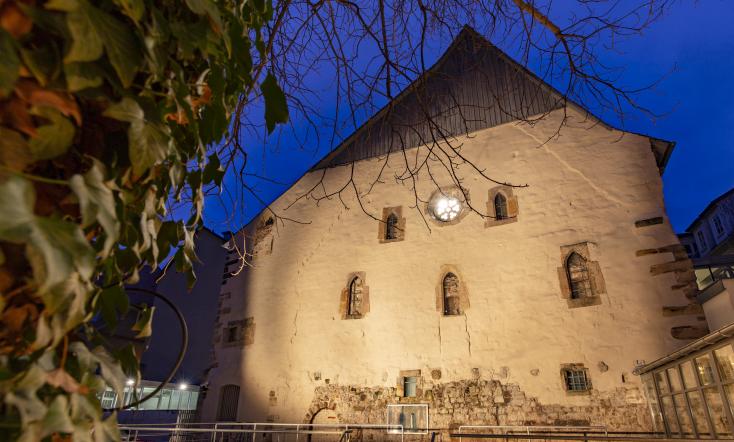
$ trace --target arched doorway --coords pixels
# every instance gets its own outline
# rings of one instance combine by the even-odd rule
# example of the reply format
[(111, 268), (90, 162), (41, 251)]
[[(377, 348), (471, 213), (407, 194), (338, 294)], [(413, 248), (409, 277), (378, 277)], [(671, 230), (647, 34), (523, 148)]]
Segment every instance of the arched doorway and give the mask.
[[(311, 428), (314, 431), (337, 431), (338, 427), (323, 427), (320, 425), (330, 425), (334, 426), (339, 424), (338, 417), (336, 411), (328, 408), (323, 408), (313, 415), (310, 421), (311, 424), (317, 425)], [(340, 439), (340, 435), (336, 434), (309, 434), (308, 442), (338, 442)]]

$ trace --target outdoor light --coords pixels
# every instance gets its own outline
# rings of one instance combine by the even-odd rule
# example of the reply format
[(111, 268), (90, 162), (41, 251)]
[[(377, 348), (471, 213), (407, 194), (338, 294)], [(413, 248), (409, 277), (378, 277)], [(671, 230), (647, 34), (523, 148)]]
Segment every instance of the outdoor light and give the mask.
[(181, 382), (178, 387), (180, 391), (181, 390), (186, 390), (188, 388), (188, 384), (184, 382)]
[(135, 384), (135, 380), (133, 379), (127, 379), (126, 384), (126, 385), (131, 386)]

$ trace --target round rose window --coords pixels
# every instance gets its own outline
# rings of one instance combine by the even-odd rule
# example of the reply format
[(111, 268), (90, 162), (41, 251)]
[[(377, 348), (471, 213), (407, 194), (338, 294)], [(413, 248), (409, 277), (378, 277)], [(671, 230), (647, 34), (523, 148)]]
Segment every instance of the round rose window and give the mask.
[(438, 221), (445, 222), (449, 222), (455, 220), (461, 213), (463, 209), (462, 201), (456, 196), (453, 195), (449, 192), (443, 193), (438, 190), (433, 196), (429, 202), (429, 210), (432, 217)]

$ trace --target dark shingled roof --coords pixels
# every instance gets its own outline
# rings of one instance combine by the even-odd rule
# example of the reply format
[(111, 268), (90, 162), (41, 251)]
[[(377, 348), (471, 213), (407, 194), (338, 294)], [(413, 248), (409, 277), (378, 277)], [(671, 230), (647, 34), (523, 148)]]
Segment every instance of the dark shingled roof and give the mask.
[[(438, 61), (388, 104), (368, 120), (313, 167), (310, 171), (352, 163), (355, 161), (380, 156), (406, 148), (429, 144), (432, 137), (457, 136), (546, 113), (564, 106), (563, 95), (511, 58), (470, 27), (465, 26)], [(661, 175), (675, 143), (649, 137)], [(585, 111), (589, 112), (578, 104), (570, 102)]]

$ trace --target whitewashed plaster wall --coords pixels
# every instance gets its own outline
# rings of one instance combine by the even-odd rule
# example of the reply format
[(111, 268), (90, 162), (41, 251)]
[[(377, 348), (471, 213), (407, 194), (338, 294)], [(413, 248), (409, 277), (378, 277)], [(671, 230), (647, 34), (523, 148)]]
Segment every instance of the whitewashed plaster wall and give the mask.
[[(310, 224), (275, 223), (272, 253), (255, 257), (252, 268), (231, 279), (221, 290), (232, 294), (223, 304), (232, 309), (219, 322), (253, 316), (255, 325), (254, 343), (241, 347), (216, 347), (217, 366), (211, 374), (204, 419), (215, 419), (220, 385), (241, 385), (238, 420), (259, 421), (273, 415), (283, 422), (303, 421), (318, 384), (394, 387), (401, 370), (420, 369), (425, 379), (433, 368), (442, 370), (441, 383), (471, 378), (474, 367), (486, 378), (501, 376), (544, 404), (587, 405), (593, 397), (566, 395), (561, 379), (560, 364), (585, 363), (596, 391), (630, 390), (631, 401), (639, 401), (639, 379), (631, 374), (637, 360), (651, 361), (681, 345), (669, 335), (671, 327), (691, 322), (686, 316), (663, 317), (662, 306), (688, 303), (682, 294), (670, 288), (676, 282), (670, 274), (651, 276), (650, 265), (670, 260), (668, 253), (636, 257), (636, 250), (679, 244), (665, 214), (661, 180), (647, 137), (611, 130), (574, 112), (556, 137), (561, 115), (558, 111), (536, 125), (509, 123), (464, 137), (461, 152), (495, 179), (528, 186), (514, 189), (519, 205), (518, 222), (486, 228), (484, 219), (472, 212), (456, 225), (441, 227), (429, 221), (427, 228), (416, 209), (410, 181), (398, 184), (394, 177), (402, 171), (404, 158), (393, 154), (379, 184), (362, 199), (367, 211), (379, 217), (383, 207), (402, 206), (407, 223), (404, 241), (382, 244), (378, 243), (378, 222), (365, 215), (348, 189), (342, 194), (346, 207), (335, 197), (317, 205), (309, 197), (293, 202), (317, 182), (323, 171), (308, 173), (271, 206), (276, 213)], [(571, 309), (561, 296), (557, 268), (562, 265), (560, 246), (587, 241), (593, 244), (592, 258), (599, 262), (607, 286), (600, 305)], [(444, 317), (436, 310), (435, 299), (442, 264), (454, 265), (467, 289), (470, 306), (461, 317)], [(351, 272), (365, 272), (371, 307), (363, 319), (342, 320), (339, 313), (340, 294)], [(474, 205), (485, 210), (489, 189), (496, 186), (464, 166), (459, 170)], [(363, 160), (354, 165), (359, 192), (365, 192), (381, 168), (385, 158)], [(344, 185), (352, 166), (327, 170), (326, 187), (332, 191)], [(436, 187), (423, 173), (416, 183), (420, 197), (426, 200)], [(664, 216), (664, 223), (636, 229), (635, 220)], [(434, 163), (440, 185), (452, 184)], [(269, 214), (265, 213), (244, 232), (249, 232)], [(610, 368), (605, 373), (596, 368), (601, 361)], [(408, 151), (423, 156), (426, 148)]]

